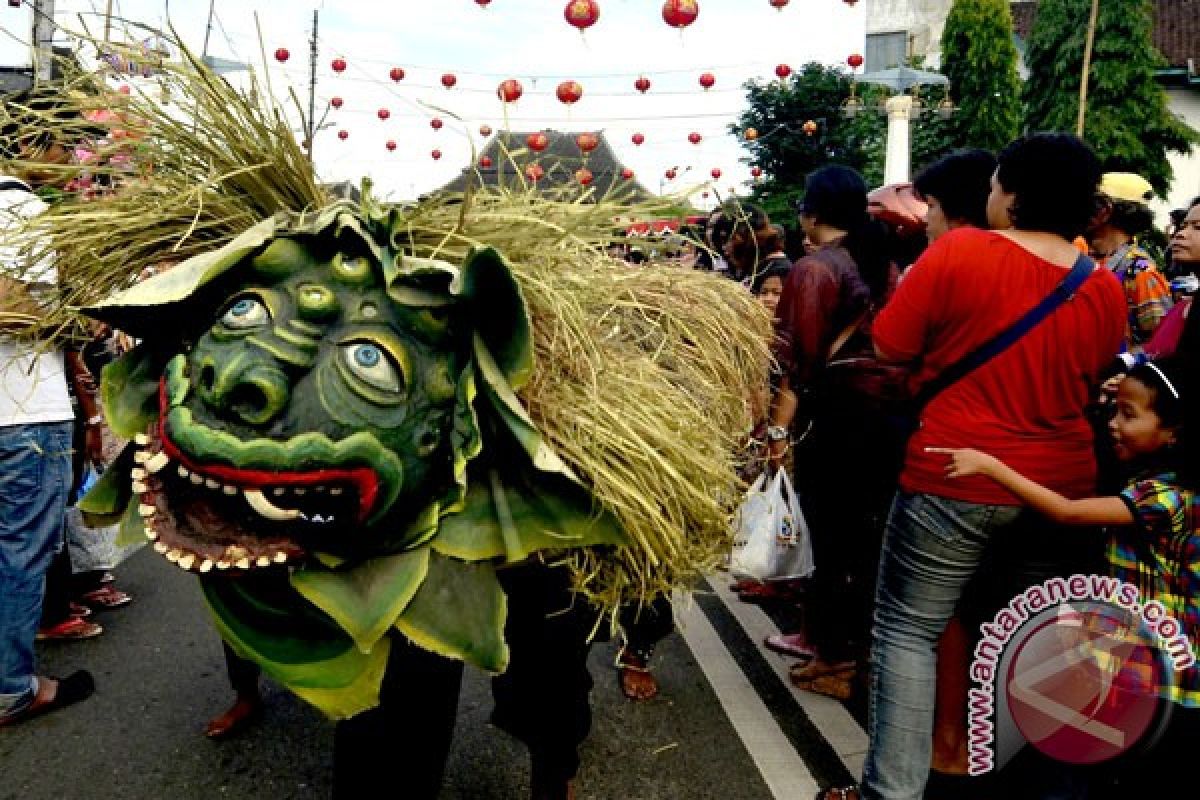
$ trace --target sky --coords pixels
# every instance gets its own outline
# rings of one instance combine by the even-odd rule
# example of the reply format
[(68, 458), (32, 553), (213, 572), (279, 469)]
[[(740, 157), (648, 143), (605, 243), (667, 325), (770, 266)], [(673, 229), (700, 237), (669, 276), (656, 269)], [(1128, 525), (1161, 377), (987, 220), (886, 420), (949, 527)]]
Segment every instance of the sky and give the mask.
[[(246, 64), (260, 76), (268, 69), (274, 92), (286, 105), (289, 85), (307, 107), (312, 11), (318, 11), (317, 116), (324, 123), (315, 140), (314, 163), (323, 181), (357, 180), (369, 174), (383, 199), (409, 200), (440, 186), (459, 174), (485, 142), (478, 129), (603, 131), (621, 160), (650, 191), (686, 192), (698, 207), (714, 204), (716, 195), (700, 196), (707, 189), (744, 191), (751, 178), (740, 139), (727, 131), (745, 105), (744, 82), (750, 79), (773, 80), (778, 63), (797, 67), (810, 61), (843, 66), (848, 55), (862, 52), (865, 39), (865, 2), (852, 6), (841, 0), (793, 0), (779, 11), (766, 0), (699, 0), (700, 15), (693, 25), (680, 31), (663, 22), (661, 0), (598, 0), (599, 21), (582, 34), (563, 19), (565, 0), (492, 0), (484, 9), (471, 0), (300, 0), (215, 0), (212, 29), (207, 24), (210, 0), (113, 0), (113, 16), (156, 26), (173, 25), (187, 45), (199, 53), (207, 45), (209, 55)], [(0, 14), (0, 64), (15, 63), (24, 56), (32, 11), (2, 6)], [(68, 29), (86, 26), (100, 34), (105, 0), (56, 0), (56, 20)], [(568, 108), (555, 98), (556, 85), (569, 78), (583, 85), (583, 99)], [(525, 89), (518, 103), (504, 105), (495, 93), (499, 82), (515, 77)], [(651, 90), (641, 95), (633, 86), (640, 74), (651, 80)], [(698, 82), (703, 71), (715, 76), (715, 86), (706, 92)], [(389, 78), (391, 67), (402, 67), (406, 77), (397, 83)], [(445, 72), (458, 78), (453, 90), (440, 85)], [(282, 65), (272, 56), (280, 46), (291, 54)], [(348, 65), (340, 75), (330, 65), (336, 57)], [(712, 186), (705, 186), (714, 167), (723, 174)], [(445, 120), (440, 132), (429, 126), (434, 115)], [(640, 148), (630, 141), (635, 131), (646, 137)], [(679, 178), (668, 182), (663, 173), (674, 166)], [(335, 95), (344, 101), (340, 110), (327, 105)], [(693, 131), (703, 137), (697, 146), (687, 140)], [(235, 84), (249, 73), (228, 74)]]

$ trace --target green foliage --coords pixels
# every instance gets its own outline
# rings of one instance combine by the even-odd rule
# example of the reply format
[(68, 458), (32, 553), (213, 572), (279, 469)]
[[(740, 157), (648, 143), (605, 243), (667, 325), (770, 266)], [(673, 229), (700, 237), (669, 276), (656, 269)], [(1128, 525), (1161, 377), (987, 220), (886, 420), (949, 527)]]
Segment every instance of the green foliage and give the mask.
[[(730, 130), (737, 136), (752, 127), (759, 132), (758, 138), (745, 144), (751, 155), (746, 161), (763, 169), (763, 180), (755, 187), (753, 201), (761, 205), (774, 220), (792, 220), (794, 201), (802, 196), (805, 177), (814, 170), (828, 164), (844, 164), (862, 172), (869, 185), (877, 185), (882, 179), (885, 121), (870, 109), (880, 95), (868, 87), (859, 86), (858, 96), (864, 99), (865, 109), (851, 120), (842, 116), (841, 109), (851, 90), (851, 78), (845, 71), (810, 62), (794, 72), (790, 79), (746, 83), (747, 106)], [(812, 135), (805, 134), (803, 124), (810, 119), (818, 126)]]
[(946, 21), (941, 42), (942, 71), (950, 81), (950, 96), (958, 107), (951, 129), (956, 144), (961, 147), (977, 147), (996, 151), (1015, 138), (1019, 130), (1021, 109), (1020, 80), (1017, 69), (1018, 55), (1013, 39), (1012, 18), (1007, 0), (955, 0)]
[[(1100, 4), (1090, 72), (1084, 137), (1102, 159), (1105, 169), (1137, 172), (1150, 181), (1161, 195), (1168, 191), (1173, 175), (1167, 159), (1168, 151), (1185, 153), (1200, 140), (1200, 135), (1168, 111), (1165, 93), (1155, 80), (1155, 70), (1164, 63), (1152, 44), (1153, 19), (1150, 0), (1107, 0)], [(1026, 129), (1075, 131), (1087, 22), (1091, 6), (1090, 0), (1042, 0), (1027, 48), (1026, 61), (1030, 73), (1025, 89)]]

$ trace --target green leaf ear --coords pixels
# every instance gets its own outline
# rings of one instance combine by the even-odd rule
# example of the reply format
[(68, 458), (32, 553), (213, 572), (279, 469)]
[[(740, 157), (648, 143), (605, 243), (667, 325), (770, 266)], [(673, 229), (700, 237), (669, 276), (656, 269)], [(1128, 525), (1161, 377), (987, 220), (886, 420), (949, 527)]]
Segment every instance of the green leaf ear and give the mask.
[(106, 366), (101, 373), (101, 393), (106, 417), (112, 430), (122, 438), (130, 438), (139, 433), (144, 433), (159, 416), (158, 399), (159, 377), (162, 373), (163, 363), (152, 355), (145, 345), (140, 345)]

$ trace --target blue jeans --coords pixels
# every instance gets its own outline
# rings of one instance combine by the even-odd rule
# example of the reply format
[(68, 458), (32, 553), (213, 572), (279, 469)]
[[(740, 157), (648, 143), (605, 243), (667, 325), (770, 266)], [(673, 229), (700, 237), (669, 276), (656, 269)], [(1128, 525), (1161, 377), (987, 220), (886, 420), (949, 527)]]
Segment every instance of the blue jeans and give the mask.
[[(885, 531), (876, 590), (871, 662), (868, 735), (869, 747), (864, 767), (862, 787), (865, 797), (887, 800), (921, 800), (931, 762), (937, 641), (958, 606), (965, 587), (979, 569), (991, 541), (1013, 545), (1019, 568), (1002, 570), (1008, 586), (994, 591), (1015, 593), (1061, 569), (1056, 538), (1047, 534), (1048, 523), (1036, 514), (1015, 506), (977, 504), (929, 495), (898, 492), (894, 500)], [(999, 605), (1009, 598), (996, 597)]]
[(34, 643), (44, 596), (46, 571), (63, 541), (64, 515), (72, 474), (72, 422), (0, 426), (0, 715), (19, 711), (32, 701), (34, 692)]

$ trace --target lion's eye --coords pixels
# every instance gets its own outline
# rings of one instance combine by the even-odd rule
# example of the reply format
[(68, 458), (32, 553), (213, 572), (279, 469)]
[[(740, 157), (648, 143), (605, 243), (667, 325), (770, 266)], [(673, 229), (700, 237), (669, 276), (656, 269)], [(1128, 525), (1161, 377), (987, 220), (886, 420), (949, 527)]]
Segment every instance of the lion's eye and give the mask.
[(385, 391), (400, 392), (403, 388), (401, 372), (381, 347), (371, 342), (352, 342), (342, 346), (343, 359), (352, 373), (372, 386)]
[(221, 318), (221, 323), (227, 327), (235, 329), (244, 329), (265, 326), (270, 320), (270, 313), (265, 306), (256, 298), (247, 296), (239, 299), (232, 304)]

